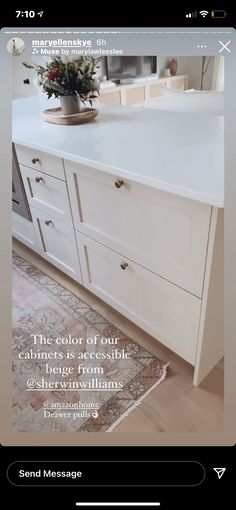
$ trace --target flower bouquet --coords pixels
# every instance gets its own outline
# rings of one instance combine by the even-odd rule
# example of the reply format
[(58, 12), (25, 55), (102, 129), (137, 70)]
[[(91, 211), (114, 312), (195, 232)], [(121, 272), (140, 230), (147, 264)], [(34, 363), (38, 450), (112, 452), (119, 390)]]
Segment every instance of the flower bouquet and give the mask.
[(87, 100), (92, 106), (92, 100), (98, 97), (99, 93), (99, 87), (100, 83), (96, 76), (96, 69), (98, 60), (93, 57), (80, 56), (75, 58), (71, 57), (54, 57), (51, 61), (46, 63), (45, 66), (35, 63), (23, 63), (24, 66), (35, 71), (37, 76), (35, 82), (37, 86), (42, 87), (43, 92), (47, 93), (48, 99), (54, 96), (61, 99), (61, 111), (66, 115), (74, 114), (81, 111), (81, 102), (84, 104)]

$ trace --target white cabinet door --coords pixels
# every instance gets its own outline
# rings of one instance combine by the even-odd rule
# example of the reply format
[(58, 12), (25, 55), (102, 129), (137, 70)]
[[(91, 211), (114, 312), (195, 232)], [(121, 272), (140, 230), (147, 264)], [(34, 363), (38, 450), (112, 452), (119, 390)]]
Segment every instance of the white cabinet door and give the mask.
[(65, 175), (63, 163), (62, 159), (58, 157), (40, 151), (36, 149), (32, 149), (15, 143), (15, 148), (19, 164), (21, 164), (42, 172), (57, 178), (65, 181)]
[(14, 212), (12, 212), (12, 233), (15, 238), (20, 241), (25, 245), (32, 249), (34, 251), (38, 252), (39, 248), (34, 228), (33, 223), (22, 216)]
[(65, 167), (72, 207), (75, 229), (89, 236), (112, 249), (121, 253), (150, 270), (185, 289), (199, 297), (203, 296), (202, 292), (211, 213), (211, 206), (169, 193), (160, 191), (132, 181), (126, 181), (120, 178), (82, 165), (65, 161)]
[(187, 292), (161, 278), (124, 257), (81, 234), (77, 233), (77, 243), (79, 251), (84, 285), (94, 293), (145, 330), (157, 339), (189, 362), (194, 365), (195, 361), (198, 330), (200, 316), (201, 300)]
[(82, 283), (81, 272), (76, 243), (74, 230), (71, 228), (41, 212), (31, 207), (31, 212), (34, 226), (40, 249), (40, 254), (47, 260), (80, 283)]
[(33, 169), (20, 165), (20, 169), (24, 184), (29, 204), (52, 217), (72, 227), (72, 220), (68, 194), (66, 182), (60, 180)]

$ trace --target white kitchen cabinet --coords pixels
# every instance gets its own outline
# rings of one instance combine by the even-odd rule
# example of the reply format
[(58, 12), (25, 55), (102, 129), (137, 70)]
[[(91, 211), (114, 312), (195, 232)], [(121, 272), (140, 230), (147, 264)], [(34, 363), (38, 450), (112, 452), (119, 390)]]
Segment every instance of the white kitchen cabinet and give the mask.
[(39, 210), (69, 226), (72, 226), (72, 220), (68, 194), (66, 182), (25, 166), (20, 165), (20, 169), (24, 184), (29, 205)]
[(183, 90), (188, 88), (188, 75), (177, 75), (163, 78), (149, 79), (145, 80), (145, 79), (134, 81), (134, 83), (126, 84), (119, 84), (113, 87), (105, 87), (100, 89), (100, 95), (97, 101), (112, 105), (142, 105), (145, 100), (162, 95), (165, 87)]
[[(24, 176), (28, 183), (28, 197), (40, 255), (108, 303), (168, 347), (194, 366), (193, 384), (197, 386), (223, 356), (223, 216), (224, 194), (224, 122), (221, 116), (201, 115), (155, 111), (150, 109), (97, 105), (99, 114), (95, 122), (76, 126), (52, 126), (38, 121), (41, 111), (37, 98), (16, 100), (13, 105), (13, 139)], [(68, 204), (71, 208), (72, 224), (69, 219)], [(39, 182), (33, 181), (36, 176), (45, 180)]]
[(202, 293), (211, 213), (211, 206), (202, 203), (157, 190), (147, 186), (93, 169), (89, 167), (65, 161), (65, 168), (72, 207), (75, 228), (79, 231), (118, 252), (157, 274), (199, 297)]
[(14, 237), (25, 245), (32, 249), (34, 251), (38, 252), (39, 248), (37, 239), (33, 224), (32, 222), (22, 216), (18, 214), (13, 211), (12, 214), (12, 233)]
[(40, 254), (47, 260), (74, 279), (82, 284), (82, 280), (80, 266), (74, 232), (72, 228), (51, 217), (45, 213), (31, 207), (31, 211), (33, 223), (37, 238)]
[(64, 171), (63, 160), (60, 158), (47, 153), (48, 152), (43, 152), (37, 149), (33, 149), (23, 146), (19, 144), (15, 143), (15, 148), (18, 161), (19, 164), (29, 167), (52, 176), (65, 181), (65, 175)]
[(80, 257), (84, 284), (87, 288), (134, 322), (193, 365), (195, 361), (201, 303), (200, 299), (161, 278), (132, 261), (100, 244), (86, 236), (77, 232), (77, 241)]

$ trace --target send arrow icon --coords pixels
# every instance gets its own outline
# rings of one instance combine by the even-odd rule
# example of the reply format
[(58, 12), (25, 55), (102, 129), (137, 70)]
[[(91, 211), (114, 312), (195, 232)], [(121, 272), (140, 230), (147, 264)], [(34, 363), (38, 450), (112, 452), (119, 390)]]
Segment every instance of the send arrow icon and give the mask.
[(213, 468), (216, 473), (218, 477), (218, 479), (222, 479), (221, 478), (225, 472), (226, 470), (225, 466), (224, 468), (220, 467), (216, 467), (214, 468)]

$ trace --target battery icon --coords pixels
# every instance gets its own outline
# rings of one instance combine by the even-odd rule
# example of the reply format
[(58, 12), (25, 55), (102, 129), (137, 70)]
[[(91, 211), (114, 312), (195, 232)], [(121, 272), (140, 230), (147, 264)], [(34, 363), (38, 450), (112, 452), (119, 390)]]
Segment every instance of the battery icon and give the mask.
[(224, 10), (212, 10), (211, 13), (211, 17), (214, 18), (225, 18), (227, 14)]

